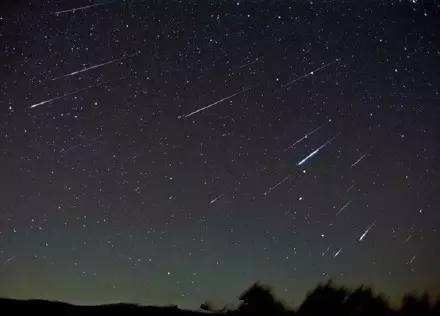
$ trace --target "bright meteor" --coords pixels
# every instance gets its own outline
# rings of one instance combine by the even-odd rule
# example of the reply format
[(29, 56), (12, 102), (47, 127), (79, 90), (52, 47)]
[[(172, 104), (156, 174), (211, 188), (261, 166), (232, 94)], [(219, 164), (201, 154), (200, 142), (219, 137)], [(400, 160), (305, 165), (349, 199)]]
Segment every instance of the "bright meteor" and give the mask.
[(336, 137), (334, 137), (330, 139), (313, 151), (308, 155), (296, 164), (298, 165), (296, 166), (301, 166), (314, 156), (319, 153), (320, 149), (321, 150), (331, 143), (335, 138)]
[(88, 86), (88, 87), (80, 89), (64, 94), (60, 96), (56, 97), (36, 103), (30, 106), (31, 109), (35, 108), (42, 105), (52, 103), (59, 100), (64, 98), (68, 96), (74, 95), (79, 93), (90, 89), (96, 86)]
[(367, 228), (359, 238), (358, 240), (359, 242), (363, 241), (371, 229), (375, 226), (375, 222), (374, 222), (369, 226)]
[(364, 154), (353, 163), (352, 163), (351, 167), (354, 167), (360, 162), (367, 156), (367, 153)]

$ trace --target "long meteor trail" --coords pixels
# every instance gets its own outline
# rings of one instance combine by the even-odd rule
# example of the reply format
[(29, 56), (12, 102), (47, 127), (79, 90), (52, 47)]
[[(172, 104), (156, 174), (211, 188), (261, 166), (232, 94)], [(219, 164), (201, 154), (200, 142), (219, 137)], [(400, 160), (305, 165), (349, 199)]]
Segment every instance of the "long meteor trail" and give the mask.
[(246, 63), (240, 66), (239, 69), (252, 65), (258, 63), (262, 61), (263, 60), (259, 58), (261, 57), (258, 57), (256, 58), (252, 61)]
[(329, 63), (328, 63), (313, 70), (290, 81), (283, 85), (281, 86), (284, 87), (288, 87), (296, 82), (314, 75), (319, 72), (325, 69), (333, 64), (337, 62), (338, 61), (334, 61)]
[(279, 182), (272, 186), (266, 191), (264, 193), (265, 196), (269, 194), (272, 191), (285, 182), (292, 176), (290, 175), (288, 175), (285, 177), (280, 181)]
[(64, 10), (54, 12), (55, 15), (58, 15), (66, 13), (73, 13), (79, 11), (85, 10), (91, 8), (108, 4), (108, 2), (104, 3), (98, 3), (75, 8)]
[(367, 153), (364, 154), (353, 163), (352, 163), (351, 167), (353, 168), (354, 167), (360, 162), (367, 156)]
[(291, 149), (299, 143), (306, 139), (314, 133), (321, 129), (324, 126), (322, 125), (314, 129), (297, 140), (286, 149), (286, 150)]
[(184, 115), (179, 116), (178, 118), (187, 118), (192, 116), (198, 113), (208, 109), (217, 105), (218, 104), (228, 100), (238, 95), (250, 90), (252, 88), (248, 88), (239, 91), (229, 96), (228, 96), (216, 101), (215, 102), (208, 105), (200, 108), (194, 111)]
[[(57, 11), (52, 14), (57, 15), (59, 15), (67, 13), (76, 13), (76, 12), (85, 10), (90, 9), (95, 7), (107, 5), (119, 2), (126, 2), (125, 0), (121, 1), (115, 0), (107, 0), (109, 1), (101, 2), (97, 3), (83, 6), (69, 9)], [(142, 2), (146, 0), (144, 0), (130, 0), (130, 2)]]
[(99, 87), (105, 85), (117, 82), (122, 80), (127, 79), (128, 76), (122, 76), (122, 77), (115, 80), (104, 82), (100, 82), (93, 84), (89, 85), (86, 87), (70, 92), (64, 94), (47, 100), (42, 101), (38, 103), (32, 104), (29, 108), (33, 109), (42, 105), (49, 104), (57, 101), (69, 96), (77, 94), (90, 89)]
[(358, 240), (359, 242), (363, 241), (371, 229), (375, 226), (375, 222), (374, 222), (369, 226), (367, 228), (359, 238)]
[(36, 103), (30, 106), (31, 109), (35, 108), (42, 105), (49, 104), (62, 99), (69, 96), (74, 95), (79, 93), (90, 89), (96, 87), (96, 85), (92, 85), (87, 87), (70, 92), (57, 97), (56, 97)]
[(351, 200), (347, 201), (342, 207), (340, 207), (336, 214), (337, 217), (345, 208), (346, 208), (351, 204)]
[(139, 53), (137, 53), (129, 55), (119, 58), (115, 59), (99, 64), (81, 69), (77, 71), (72, 72), (64, 75), (53, 78), (52, 81), (67, 77), (73, 76), (78, 74), (80, 73), (87, 72), (87, 71), (103, 67), (104, 66), (118, 62), (132, 57), (138, 54)]
[(323, 144), (313, 151), (308, 155), (296, 164), (298, 165), (296, 166), (300, 166), (307, 162), (310, 159), (320, 152), (320, 150), (321, 150), (331, 143), (335, 138), (336, 137), (332, 137), (332, 138), (328, 140)]
[(218, 195), (220, 196), (217, 196), (211, 200), (210, 200), (209, 204), (211, 204), (215, 203), (215, 202), (223, 197), (223, 195)]

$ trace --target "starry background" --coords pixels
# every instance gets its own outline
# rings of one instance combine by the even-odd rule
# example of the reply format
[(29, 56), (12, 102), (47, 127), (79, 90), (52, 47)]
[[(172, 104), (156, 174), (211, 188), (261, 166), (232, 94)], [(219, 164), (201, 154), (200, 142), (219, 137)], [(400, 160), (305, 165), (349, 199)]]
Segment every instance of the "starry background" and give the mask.
[(276, 294), (290, 304), (299, 304), (308, 290), (329, 278), (346, 285), (370, 284), (396, 301), (405, 291), (426, 290), (438, 294), (440, 277), (440, 210), (440, 109), (439, 105), (440, 11), (439, 1), (199, 1), (2, 1), (0, 8), (0, 215), (0, 297), (41, 298), (87, 304), (124, 301), (195, 308), (208, 299), (220, 305), (232, 303), (245, 288), (258, 279), (273, 286)]

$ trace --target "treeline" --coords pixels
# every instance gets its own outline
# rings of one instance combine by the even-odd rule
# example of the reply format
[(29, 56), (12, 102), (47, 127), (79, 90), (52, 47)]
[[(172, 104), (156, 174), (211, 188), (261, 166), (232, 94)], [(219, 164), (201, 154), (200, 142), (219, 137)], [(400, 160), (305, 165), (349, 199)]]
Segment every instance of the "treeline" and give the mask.
[(131, 316), (137, 315), (142, 316), (223, 316), (314, 316), (440, 316), (440, 299), (431, 299), (428, 294), (417, 295), (413, 294), (405, 295), (400, 306), (392, 308), (384, 296), (374, 293), (371, 288), (363, 286), (353, 289), (337, 286), (329, 282), (318, 286), (307, 294), (305, 299), (299, 307), (293, 310), (287, 307), (276, 298), (269, 287), (256, 283), (249, 288), (239, 297), (241, 303), (234, 309), (223, 308), (217, 309), (209, 302), (203, 303), (200, 307), (201, 311), (194, 311), (182, 310), (175, 306), (162, 307), (148, 306), (142, 306), (131, 304), (119, 304), (92, 306), (78, 306), (60, 302), (54, 302), (39, 300), (32, 300), (28, 301), (8, 299), (0, 299), (0, 315), (66, 315), (71, 316), (75, 315), (106, 316), (118, 315)]
[(246, 315), (300, 316), (329, 316), (327, 315), (341, 316), (440, 316), (440, 298), (433, 299), (426, 293), (421, 295), (413, 294), (408, 294), (403, 297), (401, 304), (398, 308), (392, 308), (386, 298), (382, 294), (377, 294), (369, 287), (361, 286), (355, 289), (349, 289), (345, 287), (337, 286), (330, 281), (324, 284), (320, 284), (313, 290), (308, 293), (305, 299), (297, 309), (293, 310), (288, 308), (282, 303), (276, 299), (271, 290), (270, 287), (256, 283), (243, 293), (239, 298), (241, 303), (236, 310), (228, 310), (225, 308), (218, 310), (212, 308), (212, 304), (208, 302), (201, 305), (201, 309), (214, 313), (233, 316)]

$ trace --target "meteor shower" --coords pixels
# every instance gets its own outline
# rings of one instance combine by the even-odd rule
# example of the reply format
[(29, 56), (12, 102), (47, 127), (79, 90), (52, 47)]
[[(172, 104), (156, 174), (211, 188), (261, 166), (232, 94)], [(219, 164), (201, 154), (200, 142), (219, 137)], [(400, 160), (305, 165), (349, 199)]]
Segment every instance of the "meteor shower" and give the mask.
[(0, 13), (0, 315), (188, 315), (239, 316), (244, 315), (293, 316), (440, 316), (440, 2), (436, 0), (294, 0), (189, 0), (163, 1), (141, 0), (1, 0)]

